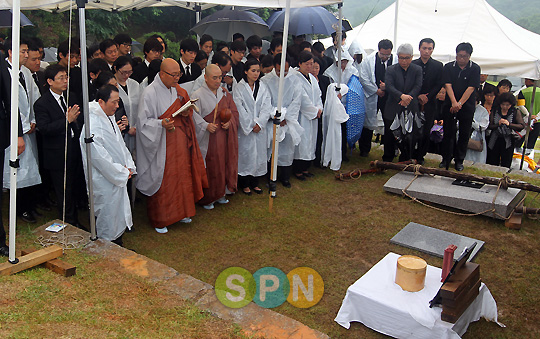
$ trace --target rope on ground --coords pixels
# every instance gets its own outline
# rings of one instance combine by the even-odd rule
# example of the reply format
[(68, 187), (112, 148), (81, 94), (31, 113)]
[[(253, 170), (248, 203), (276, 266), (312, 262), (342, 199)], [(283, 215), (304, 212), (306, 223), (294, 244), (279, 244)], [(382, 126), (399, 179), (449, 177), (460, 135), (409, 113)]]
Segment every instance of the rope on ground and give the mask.
[[(500, 178), (497, 186), (497, 190), (494, 196), (491, 204), (491, 208), (481, 212), (473, 213), (467, 213), (457, 212), (451, 211), (427, 204), (412, 196), (406, 192), (416, 179), (422, 174), (420, 171), (421, 165), (417, 164), (410, 164), (405, 167), (402, 171), (406, 171), (408, 168), (413, 167), (415, 176), (409, 183), (402, 191), (403, 195), (407, 197), (413, 201), (419, 203), (424, 206), (431, 208), (438, 211), (444, 212), (450, 214), (461, 216), (471, 217), (480, 215), (484, 215), (490, 212), (494, 215), (504, 220), (509, 220), (513, 213), (512, 213), (507, 217), (500, 214), (496, 212), (495, 203), (496, 199), (501, 188), (507, 189), (511, 180), (505, 173), (502, 178)], [(518, 206), (523, 203), (527, 195), (526, 192), (524, 196), (516, 206)]]
[(58, 235), (52, 235), (48, 237), (40, 236), (36, 239), (36, 243), (42, 245), (40, 246), (46, 247), (55, 244), (59, 246), (64, 250), (76, 249), (80, 249), (86, 246), (90, 241), (88, 238), (82, 235), (74, 234), (59, 233)]

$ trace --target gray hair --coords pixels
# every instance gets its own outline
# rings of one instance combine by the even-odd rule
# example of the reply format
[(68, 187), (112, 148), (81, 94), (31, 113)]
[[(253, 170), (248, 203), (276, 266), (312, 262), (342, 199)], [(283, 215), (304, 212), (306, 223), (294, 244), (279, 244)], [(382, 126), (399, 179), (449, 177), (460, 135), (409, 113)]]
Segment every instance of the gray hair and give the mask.
[(397, 55), (403, 54), (406, 55), (413, 55), (413, 46), (410, 44), (406, 43), (399, 46), (397, 50)]

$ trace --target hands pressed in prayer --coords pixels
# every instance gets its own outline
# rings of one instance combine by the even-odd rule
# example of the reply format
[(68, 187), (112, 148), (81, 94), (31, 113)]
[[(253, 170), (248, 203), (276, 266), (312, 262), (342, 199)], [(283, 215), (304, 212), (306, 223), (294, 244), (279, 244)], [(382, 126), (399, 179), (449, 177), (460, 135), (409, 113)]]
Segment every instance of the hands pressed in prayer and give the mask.
[(233, 83), (233, 77), (225, 75), (223, 78), (223, 82), (224, 82), (229, 86), (231, 86)]
[(215, 133), (217, 129), (218, 125), (213, 123), (210, 123), (208, 124), (206, 129), (211, 133)]
[(509, 121), (505, 119), (501, 118), (499, 121), (499, 125), (503, 125), (502, 124), (509, 126)]
[(261, 130), (260, 126), (258, 124), (255, 124), (254, 128), (253, 126), (253, 132), (255, 133), (259, 133)]
[(19, 155), (24, 152), (25, 148), (25, 143), (23, 137), (21, 136), (22, 137), (18, 137), (17, 144), (17, 155)]
[(71, 123), (76, 120), (80, 113), (80, 109), (78, 105), (74, 105), (70, 107), (69, 106), (67, 113), (67, 119), (69, 123)]
[(121, 120), (118, 120), (117, 122), (118, 128), (119, 126), (120, 131), (124, 131), (127, 128), (128, 124), (128, 120), (126, 115), (122, 116)]

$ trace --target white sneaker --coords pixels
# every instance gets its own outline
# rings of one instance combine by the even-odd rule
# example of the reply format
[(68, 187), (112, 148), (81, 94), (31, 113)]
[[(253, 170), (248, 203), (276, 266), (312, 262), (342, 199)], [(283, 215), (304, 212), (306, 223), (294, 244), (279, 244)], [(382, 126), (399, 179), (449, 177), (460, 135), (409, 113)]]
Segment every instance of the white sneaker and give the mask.
[(205, 205), (202, 207), (205, 209), (210, 210), (214, 208), (214, 204), (213, 203), (209, 203), (211, 204)]
[(159, 234), (164, 234), (168, 232), (168, 231), (167, 227), (162, 227), (164, 228), (155, 228), (156, 232), (161, 233)]
[(185, 223), (191, 223), (192, 221), (192, 219), (188, 217), (184, 218), (178, 222)]
[(222, 197), (216, 201), (217, 203), (221, 204), (225, 204), (229, 203), (229, 201), (226, 197)]

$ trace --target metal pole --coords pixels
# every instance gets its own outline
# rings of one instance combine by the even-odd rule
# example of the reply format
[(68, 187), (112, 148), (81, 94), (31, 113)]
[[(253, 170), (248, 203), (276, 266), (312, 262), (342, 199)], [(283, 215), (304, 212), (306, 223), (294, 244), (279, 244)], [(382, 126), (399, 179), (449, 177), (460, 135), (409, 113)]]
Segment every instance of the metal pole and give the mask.
[(394, 46), (398, 46), (397, 40), (398, 28), (398, 16), (399, 0), (396, 0), (395, 5), (395, 12), (394, 31)]
[[(198, 24), (200, 22), (201, 18), (201, 12), (202, 10), (200, 4), (196, 4), (194, 8), (196, 12), (195, 13), (195, 19), (196, 23), (194, 24)], [(197, 33), (197, 41), (199, 44), (200, 40), (200, 37)]]
[[(10, 158), (10, 199), (9, 232), (9, 262), (13, 264), (19, 263), (15, 255), (16, 229), (16, 220), (17, 216), (16, 209), (17, 170), (18, 166), (18, 156), (17, 152), (18, 136), (18, 122), (19, 112), (18, 110), (19, 80), (20, 65), (19, 67), (20, 57), (20, 0), (13, 0), (12, 23), (12, 61), (11, 84), (11, 107)], [(30, 145), (25, 146), (30, 148)]]
[(82, 85), (83, 91), (83, 107), (85, 135), (85, 142), (87, 161), (87, 181), (90, 208), (89, 211), (91, 238), (89, 238), (93, 241), (97, 239), (96, 230), (94, 210), (94, 200), (93, 189), (92, 172), (91, 151), (91, 147), (90, 143), (93, 142), (90, 132), (89, 109), (88, 79), (87, 62), (86, 38), (85, 15), (85, 6), (86, 0), (76, 0), (79, 14), (80, 48), (81, 56)]
[(290, 4), (291, 0), (286, 0), (286, 6), (284, 24), (282, 42), (282, 50), (280, 68), (277, 106), (278, 105), (276, 113), (274, 117), (273, 134), (273, 145), (271, 163), (270, 197), (270, 203), (269, 201), (270, 211), (272, 210), (272, 198), (275, 198), (276, 194), (277, 168), (279, 144), (276, 139), (277, 134), (277, 130), (279, 127), (279, 119), (281, 116), (281, 111), (283, 99), (284, 76), (284, 72), (286, 60), (287, 42), (289, 26), (290, 10)]
[(339, 16), (338, 25), (338, 29), (336, 37), (337, 47), (337, 54), (338, 58), (337, 62), (338, 68), (338, 83), (336, 89), (338, 91), (342, 90), (341, 89), (342, 73), (341, 63), (342, 49), (342, 17), (342, 8), (343, 4), (339, 2), (338, 7)]
[(536, 81), (534, 81), (533, 87), (533, 91), (530, 105), (529, 110), (529, 117), (528, 128), (526, 129), (526, 133), (524, 143), (523, 145), (522, 156), (520, 164), (520, 170), (522, 170), (523, 169), (525, 153), (527, 147), (529, 135), (532, 123), (532, 121), (531, 116), (535, 113), (539, 113), (537, 112), (533, 112), (535, 98), (536, 90)]

